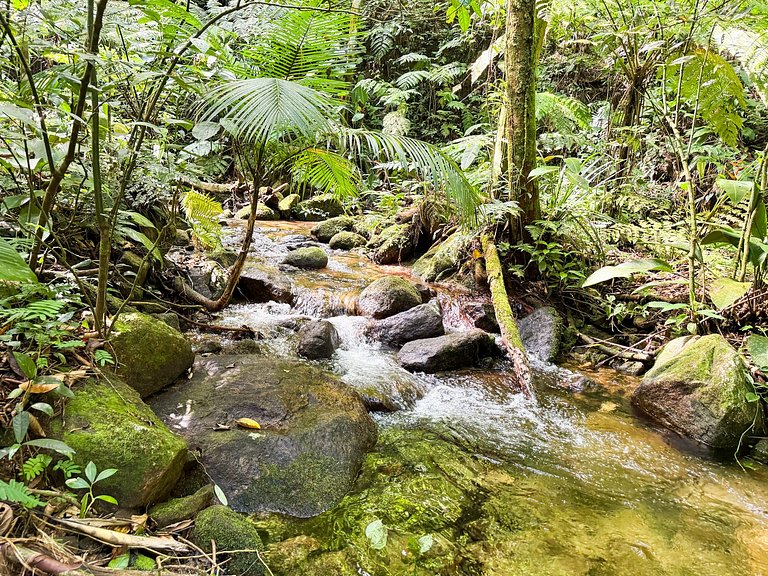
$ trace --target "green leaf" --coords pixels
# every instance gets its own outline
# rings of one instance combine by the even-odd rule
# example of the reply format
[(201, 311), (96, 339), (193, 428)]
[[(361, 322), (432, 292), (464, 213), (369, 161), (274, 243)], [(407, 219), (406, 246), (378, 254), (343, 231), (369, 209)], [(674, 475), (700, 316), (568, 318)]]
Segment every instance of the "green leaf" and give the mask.
[(753, 192), (754, 188), (754, 182), (750, 181), (742, 181), (719, 178), (716, 181), (716, 186), (722, 190), (726, 194), (733, 205), (738, 205), (745, 197)]
[(719, 278), (712, 282), (709, 288), (709, 297), (717, 309), (721, 309), (729, 307), (747, 293), (752, 283), (746, 282), (741, 282), (728, 278)]
[(228, 500), (225, 494), (221, 488), (218, 484), (214, 484), (214, 493), (219, 502), (226, 507), (228, 504)]
[(385, 548), (387, 544), (388, 534), (388, 530), (381, 520), (377, 519), (368, 524), (365, 530), (365, 534), (371, 543), (371, 547), (376, 550), (381, 550)]
[(52, 408), (50, 404), (43, 402), (39, 402), (31, 405), (30, 408), (42, 412), (48, 416), (52, 417), (54, 413)]
[(98, 474), (94, 481), (94, 484), (110, 477), (117, 473), (117, 469), (111, 468), (104, 470)]
[(221, 128), (220, 124), (216, 122), (204, 121), (196, 124), (192, 130), (192, 134), (198, 141), (209, 140), (217, 135)]
[(764, 201), (760, 201), (756, 209), (755, 214), (750, 232), (750, 235), (760, 240), (764, 240), (768, 234), (768, 220), (766, 214), (766, 206)]
[(113, 569), (121, 569), (128, 568), (130, 561), (130, 554), (126, 553), (116, 557), (109, 562), (108, 568)]
[(657, 259), (641, 259), (629, 261), (615, 266), (607, 266), (599, 269), (590, 275), (581, 286), (586, 287), (618, 278), (629, 278), (632, 274), (639, 273), (646, 273), (652, 271), (663, 271), (672, 272), (671, 266), (665, 261)]
[(29, 426), (29, 413), (25, 411), (21, 411), (14, 416), (12, 422), (12, 426), (15, 438), (17, 443), (22, 443), (27, 433)]
[(434, 539), (431, 533), (423, 536), (418, 539), (419, 551), (420, 554), (424, 554), (429, 551), (432, 547), (434, 543)]
[(75, 450), (65, 443), (61, 441), (47, 438), (42, 438), (31, 440), (26, 442), (25, 445), (38, 447), (55, 451), (55, 452), (70, 456), (74, 454)]
[(27, 354), (19, 352), (13, 352), (14, 357), (19, 367), (25, 376), (30, 380), (34, 379), (37, 374), (37, 367), (33, 359)]
[(92, 485), (95, 481), (97, 473), (97, 468), (95, 464), (91, 461), (89, 461), (85, 468), (84, 472), (86, 477)]
[(30, 493), (28, 488), (22, 483), (15, 480), (10, 480), (7, 482), (0, 480), (0, 500), (8, 502), (20, 503), (23, 507), (28, 508), (43, 506), (45, 504), (35, 496)]
[(560, 172), (560, 168), (556, 166), (540, 166), (530, 171), (529, 176), (529, 180), (533, 180), (540, 177), (544, 175), (556, 173)]
[(0, 280), (27, 283), (33, 283), (37, 282), (37, 278), (27, 264), (6, 239), (0, 238)]
[(109, 495), (99, 495), (95, 497), (95, 500), (101, 500), (109, 503), (114, 505), (118, 505), (118, 501), (113, 497)]
[(85, 479), (78, 477), (76, 478), (71, 478), (66, 480), (65, 483), (68, 487), (76, 490), (79, 489), (88, 489), (90, 485), (88, 483)]
[(768, 367), (768, 337), (753, 334), (748, 337), (747, 342), (747, 348), (754, 364), (761, 368)]

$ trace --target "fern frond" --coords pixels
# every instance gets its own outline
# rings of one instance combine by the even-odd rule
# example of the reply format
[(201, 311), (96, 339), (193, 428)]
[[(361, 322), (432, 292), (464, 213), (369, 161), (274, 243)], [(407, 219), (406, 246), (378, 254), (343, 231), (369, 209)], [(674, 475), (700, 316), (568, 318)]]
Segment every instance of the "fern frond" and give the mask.
[(395, 64), (407, 64), (421, 62), (428, 62), (431, 60), (428, 56), (418, 53), (412, 52), (404, 55), (395, 60)]
[(344, 157), (331, 151), (318, 148), (309, 148), (302, 151), (294, 160), (291, 170), (292, 180), (302, 184), (309, 185), (326, 193), (331, 193), (341, 199), (351, 198), (357, 196), (360, 189), (361, 177), (358, 168)]
[(429, 72), (428, 78), (430, 82), (437, 84), (448, 84), (453, 82), (466, 71), (466, 65), (460, 62), (452, 62), (445, 65), (432, 68)]
[(583, 130), (589, 129), (591, 121), (591, 114), (587, 106), (579, 100), (563, 95), (546, 92), (536, 93), (536, 121), (546, 120), (551, 124), (555, 131), (565, 134), (572, 133), (576, 127)]
[(430, 72), (423, 70), (415, 70), (404, 73), (394, 81), (395, 86), (401, 89), (408, 90), (412, 89), (419, 85), (422, 82), (430, 78)]
[(204, 245), (210, 248), (217, 248), (221, 241), (221, 227), (218, 222), (218, 217), (223, 211), (221, 204), (214, 199), (203, 193), (193, 190), (188, 190), (181, 199), (181, 204), (186, 218), (192, 227), (193, 233)]

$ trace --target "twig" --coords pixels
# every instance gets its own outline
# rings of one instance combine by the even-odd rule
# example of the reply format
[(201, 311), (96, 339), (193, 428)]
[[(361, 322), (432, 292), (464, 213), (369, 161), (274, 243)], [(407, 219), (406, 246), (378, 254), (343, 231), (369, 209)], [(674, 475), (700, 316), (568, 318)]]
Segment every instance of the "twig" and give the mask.
[(651, 362), (655, 356), (646, 352), (635, 351), (631, 348), (591, 337), (579, 332), (577, 336), (587, 344), (615, 357), (619, 357), (624, 359), (646, 363)]

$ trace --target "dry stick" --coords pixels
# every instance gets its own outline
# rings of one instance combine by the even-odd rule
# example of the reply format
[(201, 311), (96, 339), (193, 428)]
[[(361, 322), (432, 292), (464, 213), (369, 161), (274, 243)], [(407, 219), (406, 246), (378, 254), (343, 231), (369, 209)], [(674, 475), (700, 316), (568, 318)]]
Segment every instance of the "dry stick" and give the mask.
[(251, 334), (249, 335), (255, 336), (254, 330), (246, 326), (240, 327), (231, 327), (219, 325), (202, 323), (190, 319), (184, 316), (179, 315), (182, 320), (196, 326), (215, 332), (233, 332)]
[(652, 361), (654, 356), (650, 354), (632, 350), (632, 349), (615, 343), (611, 343), (588, 336), (582, 333), (577, 333), (578, 337), (590, 346), (594, 347), (614, 357), (619, 357), (624, 359), (646, 363)]
[(503, 342), (509, 354), (520, 382), (532, 392), (531, 379), (531, 368), (528, 357), (521, 339), (506, 291), (501, 263), (494, 242), (488, 235), (483, 235), (482, 240), (488, 282), (491, 292), (492, 302), (501, 333)]

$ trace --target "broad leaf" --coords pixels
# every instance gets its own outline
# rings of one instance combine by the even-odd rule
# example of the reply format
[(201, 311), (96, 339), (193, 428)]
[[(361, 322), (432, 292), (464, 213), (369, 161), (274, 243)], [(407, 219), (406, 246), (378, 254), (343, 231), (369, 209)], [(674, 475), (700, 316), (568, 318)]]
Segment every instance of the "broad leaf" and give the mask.
[(22, 257), (16, 251), (11, 244), (4, 239), (0, 237), (0, 280), (25, 283), (32, 282), (37, 282), (37, 278)]
[(599, 269), (590, 275), (581, 286), (586, 287), (618, 278), (629, 278), (632, 274), (639, 273), (646, 273), (652, 271), (663, 271), (672, 272), (671, 266), (665, 261), (657, 259), (642, 259), (625, 262), (615, 266), (607, 266)]
[(762, 369), (768, 367), (768, 337), (753, 334), (748, 337), (747, 342), (747, 347), (754, 363), (755, 364)]
[(740, 299), (750, 289), (751, 283), (747, 282), (741, 282), (728, 278), (718, 278), (709, 286), (709, 297), (717, 309), (727, 308)]
[(28, 430), (30, 420), (29, 413), (25, 411), (21, 411), (14, 416), (12, 420), (12, 427), (17, 444), (23, 442)]
[(45, 438), (31, 440), (26, 442), (25, 445), (48, 449), (69, 456), (74, 455), (75, 450), (62, 441), (46, 438)]
[(373, 549), (377, 550), (381, 550), (385, 548), (387, 544), (388, 535), (388, 531), (386, 527), (380, 519), (377, 519), (368, 524), (365, 531), (365, 535), (369, 540)]
[(37, 367), (33, 359), (27, 354), (19, 352), (12, 352), (15, 360), (23, 374), (30, 380), (35, 378), (37, 374)]
[(751, 194), (754, 188), (754, 183), (751, 181), (742, 181), (720, 178), (716, 180), (716, 186), (722, 190), (727, 195), (729, 199), (734, 205), (738, 205), (747, 195)]

